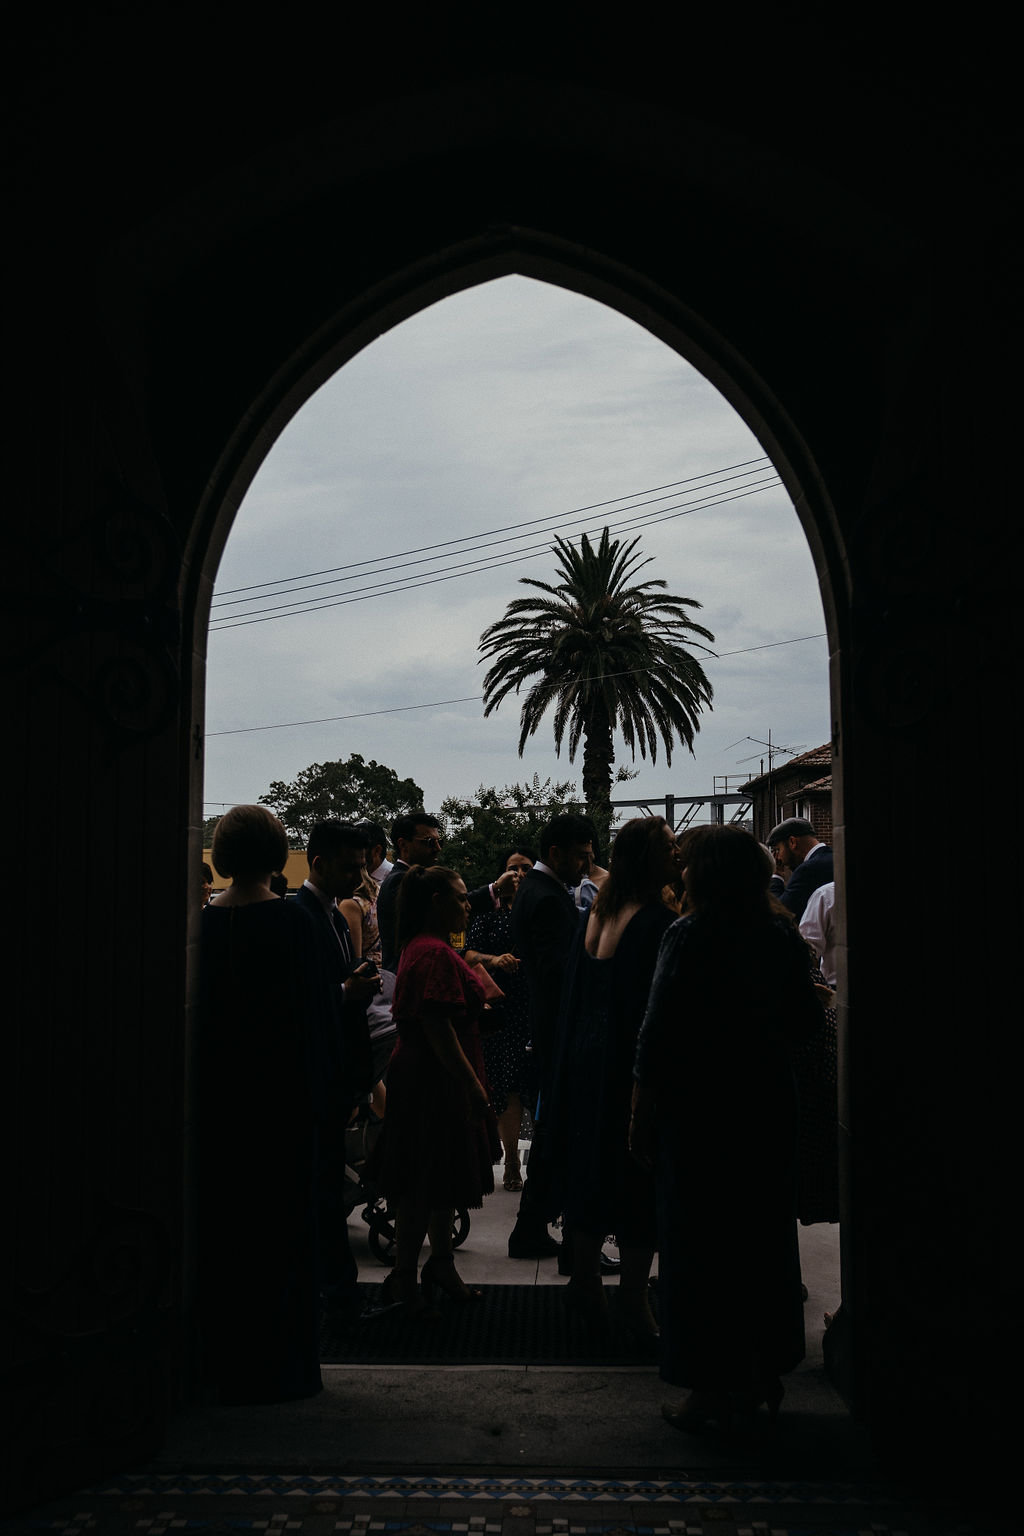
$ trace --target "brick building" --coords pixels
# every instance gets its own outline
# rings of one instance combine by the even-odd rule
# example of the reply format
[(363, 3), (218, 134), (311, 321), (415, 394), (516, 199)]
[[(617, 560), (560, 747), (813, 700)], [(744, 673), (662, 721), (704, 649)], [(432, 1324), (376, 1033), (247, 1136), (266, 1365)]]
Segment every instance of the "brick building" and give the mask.
[(751, 818), (754, 835), (763, 843), (772, 828), (785, 818), (799, 815), (810, 821), (818, 838), (831, 845), (833, 828), (832, 795), (832, 749), (829, 743), (775, 765), (771, 771), (749, 780), (741, 790), (751, 798)]

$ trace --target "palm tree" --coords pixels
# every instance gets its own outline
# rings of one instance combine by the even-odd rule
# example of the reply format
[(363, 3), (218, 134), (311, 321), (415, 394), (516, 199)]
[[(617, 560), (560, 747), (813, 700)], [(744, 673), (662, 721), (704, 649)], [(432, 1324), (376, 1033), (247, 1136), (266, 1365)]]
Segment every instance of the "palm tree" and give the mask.
[(693, 635), (713, 643), (714, 635), (691, 619), (686, 610), (701, 608), (696, 600), (665, 594), (665, 581), (651, 579), (628, 586), (627, 582), (652, 559), (635, 553), (639, 537), (626, 544), (611, 540), (606, 527), (596, 550), (584, 534), (579, 548), (558, 537), (554, 548), (562, 579), (555, 585), (524, 577), (521, 582), (547, 595), (523, 597), (509, 603), (504, 617), (484, 631), (479, 646), (483, 658), (494, 660), (484, 680), (485, 717), (511, 693), (531, 684), (522, 705), (519, 755), (553, 703), (556, 752), (560, 752), (567, 728), (570, 762), (583, 738), (583, 794), (590, 811), (607, 829), (614, 762), (613, 730), (618, 727), (634, 758), (637, 752), (655, 762), (659, 737), (670, 765), (676, 738), (692, 752), (701, 709), (711, 704), (713, 690), (699, 662), (682, 643)]

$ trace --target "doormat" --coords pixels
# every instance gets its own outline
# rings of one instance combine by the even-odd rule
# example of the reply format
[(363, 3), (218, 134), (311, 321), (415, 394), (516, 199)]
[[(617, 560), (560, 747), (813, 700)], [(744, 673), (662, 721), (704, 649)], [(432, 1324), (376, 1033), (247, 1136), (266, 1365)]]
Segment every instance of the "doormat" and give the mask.
[(513, 1365), (640, 1366), (657, 1364), (656, 1341), (640, 1338), (618, 1319), (612, 1295), (607, 1328), (592, 1328), (566, 1305), (564, 1286), (498, 1285), (482, 1285), (479, 1302), (460, 1305), (441, 1297), (433, 1317), (411, 1316), (398, 1309), (372, 1314), (372, 1306), (380, 1300), (380, 1286), (359, 1285), (366, 1310), (359, 1320), (347, 1326), (330, 1317), (323, 1322), (321, 1337), (322, 1364)]

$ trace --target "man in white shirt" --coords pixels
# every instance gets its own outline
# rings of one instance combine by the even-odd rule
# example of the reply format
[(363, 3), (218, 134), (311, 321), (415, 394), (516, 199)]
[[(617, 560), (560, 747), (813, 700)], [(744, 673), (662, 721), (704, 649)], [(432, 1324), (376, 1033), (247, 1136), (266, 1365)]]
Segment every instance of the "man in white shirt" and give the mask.
[(817, 954), (826, 983), (834, 990), (836, 986), (835, 936), (834, 910), (835, 904), (835, 881), (829, 881), (810, 894), (799, 926), (801, 934)]

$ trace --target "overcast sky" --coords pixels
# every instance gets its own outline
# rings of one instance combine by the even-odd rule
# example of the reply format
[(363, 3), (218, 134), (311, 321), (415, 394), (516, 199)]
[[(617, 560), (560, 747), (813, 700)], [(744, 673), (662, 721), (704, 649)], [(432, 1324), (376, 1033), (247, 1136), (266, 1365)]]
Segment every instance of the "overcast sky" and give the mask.
[[(582, 763), (557, 758), (545, 725), (518, 758), (519, 709), (513, 697), (485, 721), (478, 637), (521, 594), (520, 576), (553, 579), (552, 534), (622, 527), (654, 561), (641, 573), (704, 605), (696, 617), (714, 633), (720, 658), (704, 662), (716, 693), (691, 755), (681, 747), (617, 789), (622, 798), (709, 793), (715, 775), (744, 776), (759, 771), (757, 737), (807, 749), (828, 741), (830, 720), (826, 639), (753, 650), (825, 631), (810, 551), (792, 506), (754, 435), (697, 370), (630, 320), (585, 298), (524, 278), (508, 278), (442, 301), (378, 339), (321, 388), (283, 431), (244, 499), (218, 574), (208, 672), (206, 814), (259, 797), (274, 779), (291, 780), (307, 765), (360, 752), (419, 782), (430, 810), (450, 792), (471, 797), (481, 783), (499, 786), (533, 776), (580, 779)], [(452, 565), (475, 559), (482, 564), (449, 580)], [(318, 611), (265, 610), (314, 600)], [(573, 510), (614, 503), (572, 519)], [(380, 590), (400, 578), (407, 591)]]

